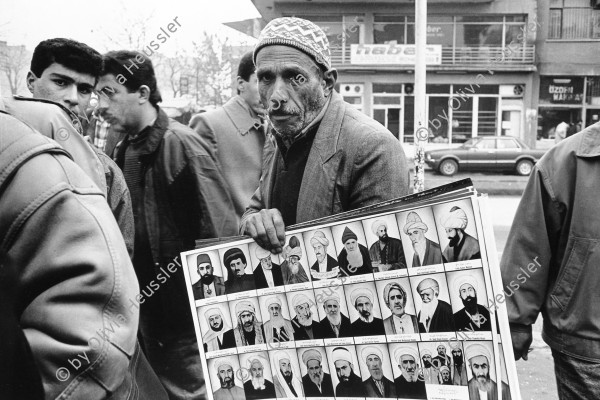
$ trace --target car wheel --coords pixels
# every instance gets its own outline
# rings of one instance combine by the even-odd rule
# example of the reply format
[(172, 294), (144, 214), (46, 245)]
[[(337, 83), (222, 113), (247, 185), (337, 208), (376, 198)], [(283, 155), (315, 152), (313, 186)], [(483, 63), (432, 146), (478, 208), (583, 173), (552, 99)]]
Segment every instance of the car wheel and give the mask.
[(458, 165), (455, 160), (448, 159), (443, 161), (442, 161), (439, 167), (439, 172), (444, 175), (447, 176), (451, 176), (455, 174), (458, 170)]
[(522, 176), (526, 176), (530, 175), (533, 169), (533, 163), (529, 160), (522, 160), (517, 163), (516, 168), (517, 173)]

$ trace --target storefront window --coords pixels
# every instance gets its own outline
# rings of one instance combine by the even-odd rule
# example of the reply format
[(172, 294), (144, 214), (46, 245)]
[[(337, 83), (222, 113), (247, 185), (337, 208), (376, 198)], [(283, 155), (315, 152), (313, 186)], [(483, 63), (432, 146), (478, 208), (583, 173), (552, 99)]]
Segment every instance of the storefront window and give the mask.
[(428, 117), (430, 133), (430, 141), (434, 143), (449, 143), (449, 126), (448, 121), (449, 109), (449, 96), (429, 96), (429, 115)]
[(496, 135), (497, 131), (498, 111), (498, 98), (494, 97), (484, 97), (480, 96), (478, 100), (478, 125), (477, 132), (478, 136)]
[(375, 15), (374, 32), (374, 44), (387, 44), (389, 43), (406, 44), (406, 25), (404, 16), (381, 16)]
[(600, 39), (600, 10), (592, 8), (589, 0), (552, 0), (550, 8), (549, 39)]
[(473, 115), (473, 97), (469, 97), (461, 100), (461, 106), (453, 109), (452, 130), (452, 143), (463, 143), (472, 137)]
[(586, 104), (596, 106), (600, 106), (600, 75), (595, 77), (587, 77), (586, 98)]

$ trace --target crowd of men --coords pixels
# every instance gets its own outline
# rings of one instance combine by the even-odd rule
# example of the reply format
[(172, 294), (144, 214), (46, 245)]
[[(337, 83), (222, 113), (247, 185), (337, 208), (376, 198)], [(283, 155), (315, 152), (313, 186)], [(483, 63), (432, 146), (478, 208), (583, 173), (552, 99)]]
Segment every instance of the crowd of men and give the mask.
[[(264, 28), (253, 51), (242, 59), (238, 70), (237, 95), (221, 109), (193, 119), (189, 128), (168, 118), (160, 106), (162, 100), (151, 59), (133, 50), (112, 51), (102, 55), (83, 43), (61, 38), (42, 41), (35, 49), (26, 81), (33, 98), (3, 98), (0, 102), (0, 165), (0, 218), (2, 222), (1, 282), (10, 292), (2, 330), (23, 350), (2, 363), (15, 366), (3, 388), (2, 398), (123, 398), (123, 393), (137, 393), (139, 398), (203, 399), (206, 391), (179, 254), (194, 247), (195, 240), (246, 234), (257, 242), (255, 276), (248, 277), (246, 255), (233, 251), (223, 257), (230, 277), (226, 283), (214, 275), (209, 259), (198, 260), (199, 281), (193, 293), (199, 299), (227, 290), (238, 291), (304, 281), (302, 255), (295, 243), (284, 244), (286, 226), (393, 199), (408, 194), (408, 168), (401, 144), (385, 127), (345, 103), (334, 89), (337, 78), (325, 32), (303, 18), (276, 18)], [(514, 267), (540, 255), (544, 271), (508, 301), (516, 356), (525, 358), (531, 341), (531, 326), (540, 310), (545, 310), (547, 339), (554, 344), (557, 369), (573, 375), (583, 359), (598, 358), (598, 308), (582, 297), (573, 302), (571, 293), (595, 293), (596, 279), (577, 279), (580, 270), (564, 273), (574, 259), (592, 266), (593, 234), (581, 227), (593, 226), (590, 184), (568, 177), (558, 162), (570, 163), (570, 171), (596, 170), (584, 163), (598, 154), (595, 127), (561, 142), (534, 172), (517, 219), (519, 227), (508, 244), (503, 262), (504, 278), (510, 281)], [(322, 304), (328, 317), (318, 330), (325, 338), (350, 335), (353, 328), (383, 333), (385, 325), (397, 330), (433, 332), (470, 320), (477, 325), (482, 314), (469, 287), (464, 290), (465, 315), (453, 315), (449, 305), (438, 298), (438, 283), (433, 280), (419, 286), (425, 304), (418, 316), (399, 316), (401, 290), (389, 287), (386, 304), (399, 313), (386, 322), (372, 316), (373, 295), (363, 291), (352, 294), (353, 305), (361, 316), (353, 326), (340, 311), (335, 297)], [(376, 265), (384, 271), (408, 264), (397, 242), (388, 236), (385, 222), (372, 227), (379, 240), (369, 249), (357, 242), (357, 234), (347, 227), (342, 236), (344, 248), (336, 261), (327, 254), (329, 239), (316, 233), (311, 241), (317, 260), (309, 274), (319, 280), (342, 270), (349, 274), (368, 273)], [(476, 239), (466, 234), (464, 211), (455, 209), (444, 225), (451, 243), (445, 250), (425, 236), (428, 228), (417, 213), (409, 213), (404, 230), (414, 245), (413, 268), (478, 255)], [(252, 303), (240, 302), (236, 308), (236, 327), (228, 327), (215, 311), (207, 316), (215, 332), (207, 347), (231, 346), (230, 328), (237, 346), (264, 342), (269, 336), (290, 337), (298, 331), (278, 313), (276, 300), (268, 305), (272, 322), (267, 329), (257, 320)], [(303, 394), (303, 382), (284, 357), (274, 363), (273, 387), (277, 396), (291, 397)], [(365, 355), (374, 382), (364, 387), (366, 395), (392, 395), (398, 386), (382, 376), (377, 350)], [(319, 368), (319, 357), (312, 353), (302, 360), (310, 364), (307, 383), (329, 393), (329, 381)], [(494, 385), (485, 375), (491, 358), (479, 355), (473, 390), (490, 393)], [(224, 397), (240, 398), (230, 364), (217, 366)], [(62, 366), (83, 352), (90, 362), (69, 372), (71, 379), (56, 379)], [(406, 386), (413, 382), (415, 357), (401, 355), (399, 364), (406, 365)], [(295, 305), (307, 336), (317, 331), (301, 304)], [(113, 320), (119, 321), (100, 346), (89, 339)], [(354, 375), (340, 366), (345, 391), (357, 384)], [(267, 390), (258, 365), (255, 361), (253, 389)], [(463, 367), (453, 362), (450, 377), (462, 380)], [(286, 265), (272, 263), (271, 253), (285, 252)], [(584, 310), (583, 320), (568, 315), (574, 310)], [(98, 95), (96, 108), (90, 105), (93, 92)], [(547, 289), (561, 277), (550, 297)], [(590, 391), (580, 386), (564, 390)], [(580, 189), (585, 195), (570, 195)]]

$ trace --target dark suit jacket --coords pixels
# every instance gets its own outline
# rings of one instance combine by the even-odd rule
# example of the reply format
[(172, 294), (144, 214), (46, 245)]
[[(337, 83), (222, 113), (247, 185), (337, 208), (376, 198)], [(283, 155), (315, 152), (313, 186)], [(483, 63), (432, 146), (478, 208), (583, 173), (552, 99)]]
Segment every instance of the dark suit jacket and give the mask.
[(264, 380), (265, 390), (260, 390), (254, 389), (251, 379), (244, 383), (244, 389), (246, 400), (256, 400), (276, 398), (275, 389), (274, 384), (266, 379)]
[[(294, 330), (293, 334), (296, 341), (301, 340), (309, 340), (311, 339), (308, 334), (304, 328), (299, 322), (297, 316), (293, 318), (291, 323)], [(313, 339), (322, 339), (321, 327), (320, 327), (319, 323), (313, 320), (311, 327), (313, 332)]]
[[(319, 322), (320, 327), (320, 331), (323, 339), (335, 339), (336, 337), (334, 332), (330, 324), (328, 319), (326, 317)], [(350, 337), (354, 336), (352, 332), (352, 327), (349, 318), (341, 314), (341, 323), (340, 328), (339, 337)]]
[[(237, 347), (236, 346), (234, 331), (231, 329), (227, 331), (226, 331), (223, 336), (223, 342), (222, 342), (219, 350), (233, 348)], [(207, 352), (207, 344), (203, 342), (204, 351)]]
[(323, 373), (323, 380), (321, 386), (322, 392), (320, 392), (316, 384), (313, 383), (308, 375), (308, 374), (302, 377), (302, 381), (305, 394), (305, 397), (334, 397), (334, 393), (333, 388), (331, 377), (328, 373)]
[[(256, 289), (261, 289), (268, 288), (269, 286), (266, 279), (262, 266), (259, 264), (257, 268), (253, 272), (255, 283)], [(272, 263), (272, 271), (274, 283), (275, 286), (281, 286), (284, 284), (280, 265)]]
[(383, 322), (381, 319), (374, 317), (372, 323), (367, 323), (363, 321), (359, 318), (351, 324), (354, 336), (364, 336), (381, 335), (385, 335), (385, 331)]
[[(328, 254), (326, 259), (327, 263), (327, 272), (331, 271), (336, 267), (339, 265), (336, 259), (335, 259)], [(311, 267), (311, 271), (319, 272), (319, 268), (318, 261), (316, 261)], [(319, 280), (321, 279), (316, 278), (312, 278), (312, 275), (311, 277), (313, 281)]]
[[(370, 377), (362, 383), (365, 391), (366, 397), (381, 398), (383, 397), (379, 391), (377, 386), (372, 377)], [(384, 393), (386, 398), (393, 398), (397, 397), (396, 392), (395, 384), (384, 376), (382, 379), (383, 384), (385, 393)]]
[(396, 393), (400, 398), (423, 399), (427, 399), (426, 390), (426, 386), (424, 381), (419, 379), (415, 382), (408, 382), (402, 375), (395, 379), (394, 383), (396, 388)]
[[(438, 305), (431, 319), (429, 332), (427, 332), (424, 325), (419, 321), (419, 329), (420, 333), (444, 332), (455, 331), (454, 322), (452, 310), (451, 306), (447, 303), (439, 299)], [(419, 316), (420, 318), (420, 311)]]
[(413, 256), (413, 261), (412, 266), (415, 267), (431, 265), (440, 264), (442, 263), (442, 257), (440, 245), (426, 238), (426, 249), (422, 265), (419, 264), (419, 255), (415, 252)]
[[(222, 277), (215, 276), (213, 281), (215, 290), (215, 296), (225, 295), (225, 286)], [(204, 291), (200, 280), (193, 285), (193, 292), (195, 300), (204, 299)]]
[(370, 258), (369, 252), (367, 248), (361, 244), (358, 244), (360, 252), (363, 258), (363, 266), (356, 268), (350, 268), (347, 257), (347, 252), (345, 248), (342, 249), (338, 256), (338, 260), (340, 268), (342, 271), (342, 276), (351, 276), (372, 273), (373, 271), (372, 264)]
[(460, 310), (454, 314), (454, 319), (455, 327), (457, 331), (491, 331), (491, 317), (488, 309), (483, 306), (478, 304), (477, 306), (480, 317), (480, 326), (478, 327), (467, 314), (464, 308)]

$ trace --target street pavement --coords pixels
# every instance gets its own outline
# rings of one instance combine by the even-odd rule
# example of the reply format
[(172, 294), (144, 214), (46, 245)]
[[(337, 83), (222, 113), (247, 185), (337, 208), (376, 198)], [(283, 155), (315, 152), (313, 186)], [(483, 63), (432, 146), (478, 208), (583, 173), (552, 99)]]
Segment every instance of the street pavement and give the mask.
[(529, 177), (509, 173), (503, 174), (479, 173), (472, 172), (466, 173), (458, 173), (452, 177), (448, 177), (435, 172), (431, 169), (427, 168), (425, 171), (425, 180), (424, 178), (425, 189), (429, 189), (435, 187), (466, 178), (471, 178), (475, 187), (479, 192), (491, 195), (510, 196), (521, 196), (527, 183)]

